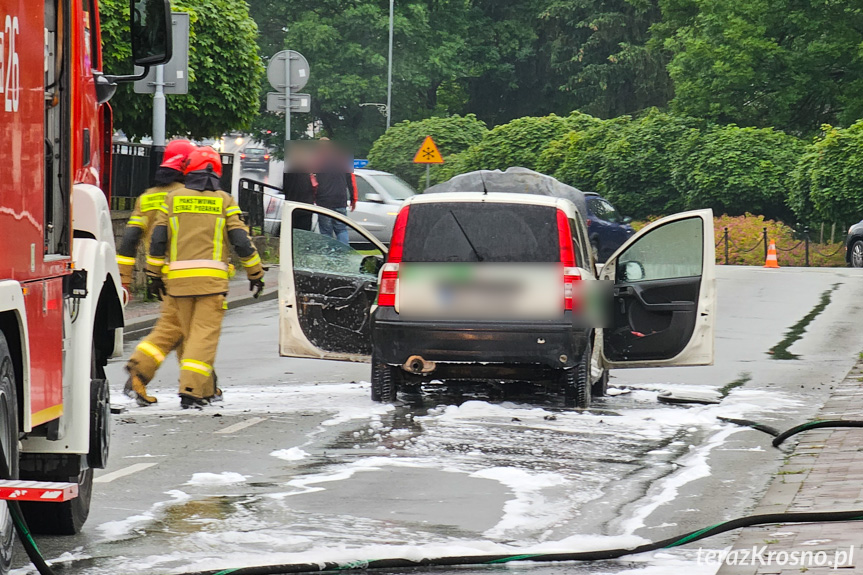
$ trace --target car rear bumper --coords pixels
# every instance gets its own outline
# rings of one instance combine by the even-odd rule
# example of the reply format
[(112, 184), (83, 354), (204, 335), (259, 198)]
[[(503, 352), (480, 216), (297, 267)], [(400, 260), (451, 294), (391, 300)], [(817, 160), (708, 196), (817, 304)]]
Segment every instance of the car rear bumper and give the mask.
[(589, 329), (574, 327), (569, 311), (561, 320), (532, 322), (448, 321), (402, 320), (392, 307), (377, 307), (371, 316), (372, 351), (378, 360), (393, 365), (404, 365), (411, 356), (418, 355), (425, 360), (437, 363), (473, 363), (484, 366), (497, 363), (509, 365), (538, 364), (554, 369), (575, 367), (579, 361), (588, 342)]

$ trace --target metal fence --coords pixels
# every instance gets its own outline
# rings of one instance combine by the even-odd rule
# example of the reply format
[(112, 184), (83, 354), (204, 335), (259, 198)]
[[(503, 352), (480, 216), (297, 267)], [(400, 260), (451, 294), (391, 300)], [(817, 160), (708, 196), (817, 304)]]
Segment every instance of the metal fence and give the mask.
[[(113, 157), (112, 162), (111, 199), (111, 210), (129, 210), (133, 209), (136, 198), (147, 189), (153, 185), (156, 170), (161, 162), (163, 153), (161, 149), (155, 149), (149, 144), (115, 142), (112, 146)], [(222, 190), (231, 191), (234, 160), (233, 154), (221, 154), (223, 172), (221, 180)]]
[[(834, 249), (831, 244), (819, 244), (811, 241), (809, 228), (803, 230), (801, 239), (795, 244), (790, 247), (775, 246), (778, 252), (791, 252), (804, 245), (804, 267), (811, 266), (810, 256), (814, 253), (826, 258), (833, 257), (845, 248), (844, 242)], [(724, 227), (722, 236), (716, 243), (717, 248), (723, 245), (724, 255), (723, 264), (729, 264), (729, 252), (731, 247), (735, 247), (738, 255), (747, 254), (759, 248), (763, 248), (763, 260), (767, 258), (769, 243), (767, 228), (763, 227), (761, 237), (750, 247), (742, 247), (729, 237), (729, 227)], [(833, 250), (827, 253), (821, 252), (821, 247)]]
[(247, 226), (255, 233), (262, 234), (271, 233), (278, 235), (278, 226), (274, 227), (265, 226), (265, 190), (269, 189), (280, 195), (282, 192), (281, 188), (255, 180), (245, 178), (241, 178), (238, 183), (238, 204), (243, 213)]

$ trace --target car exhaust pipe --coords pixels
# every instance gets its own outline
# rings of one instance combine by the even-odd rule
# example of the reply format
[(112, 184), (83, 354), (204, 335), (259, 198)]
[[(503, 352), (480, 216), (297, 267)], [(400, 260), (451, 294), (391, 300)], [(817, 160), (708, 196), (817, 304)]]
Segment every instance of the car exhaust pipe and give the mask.
[(423, 359), (420, 355), (415, 355), (408, 358), (408, 360), (403, 364), (402, 369), (410, 373), (417, 374), (427, 374), (433, 372), (436, 368), (436, 363)]

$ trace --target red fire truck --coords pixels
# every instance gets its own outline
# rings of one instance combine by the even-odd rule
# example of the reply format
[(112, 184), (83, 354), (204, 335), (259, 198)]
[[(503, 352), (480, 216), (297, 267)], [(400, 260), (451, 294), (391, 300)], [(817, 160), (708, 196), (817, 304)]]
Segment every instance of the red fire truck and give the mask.
[[(98, 0), (0, 0), (0, 275), (0, 466), (11, 479), (77, 483), (79, 497), (58, 503), (22, 503), (22, 509), (34, 532), (77, 533), (88, 515), (94, 468), (105, 467), (109, 444), (109, 392), (104, 369), (108, 358), (122, 350), (123, 302), (108, 201), (111, 166), (112, 113), (108, 102), (118, 83), (135, 77), (103, 75)], [(146, 66), (165, 62), (171, 57), (169, 0), (130, 0), (132, 58), (136, 64)], [(5, 503), (0, 503), (0, 574), (8, 569), (12, 538), (10, 514)]]

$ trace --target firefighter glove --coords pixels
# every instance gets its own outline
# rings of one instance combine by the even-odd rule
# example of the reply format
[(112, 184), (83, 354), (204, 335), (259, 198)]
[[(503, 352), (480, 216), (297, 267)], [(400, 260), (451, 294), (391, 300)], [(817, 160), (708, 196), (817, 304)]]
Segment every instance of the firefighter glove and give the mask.
[(148, 298), (156, 297), (161, 302), (166, 292), (165, 284), (162, 277), (158, 276), (147, 275), (147, 294)]
[(263, 291), (265, 284), (262, 278), (256, 279), (250, 279), (250, 291), (253, 291), (253, 298), (258, 298)]

